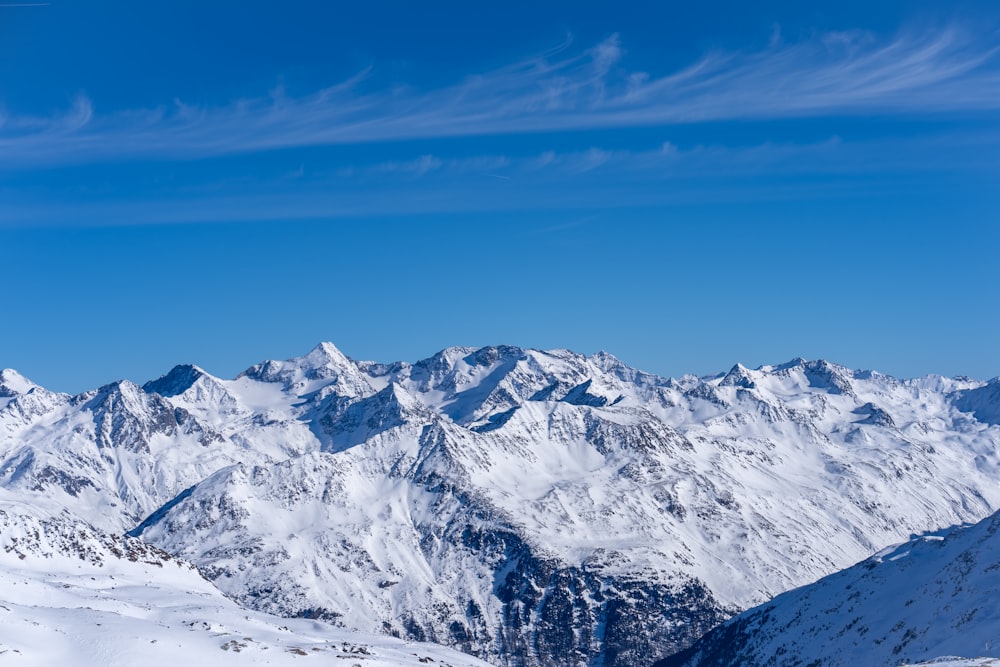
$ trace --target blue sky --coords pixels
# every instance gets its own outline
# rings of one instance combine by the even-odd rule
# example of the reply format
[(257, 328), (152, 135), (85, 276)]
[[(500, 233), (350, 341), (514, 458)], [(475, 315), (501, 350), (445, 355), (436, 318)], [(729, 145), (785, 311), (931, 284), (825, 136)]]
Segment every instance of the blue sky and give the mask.
[(805, 356), (907, 376), (937, 373), (988, 378), (1000, 373), (997, 253), (1000, 249), (1000, 7), (990, 2), (529, 3), (107, 2), (0, 3), (0, 249), (4, 278), (0, 326), (0, 367), (13, 367), (52, 389), (78, 391), (123, 377), (142, 382), (186, 361), (227, 377), (264, 358), (287, 358), (329, 339), (354, 358), (417, 360), (447, 345), (511, 344), (612, 352), (634, 366), (666, 375), (720, 372), (738, 361), (751, 366)]

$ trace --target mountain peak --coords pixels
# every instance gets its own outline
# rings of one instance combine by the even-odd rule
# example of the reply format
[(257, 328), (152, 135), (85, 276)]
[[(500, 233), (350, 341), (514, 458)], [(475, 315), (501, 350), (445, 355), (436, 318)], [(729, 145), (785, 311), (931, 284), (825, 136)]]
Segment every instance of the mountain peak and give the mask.
[(184, 393), (200, 378), (207, 375), (204, 371), (195, 365), (185, 364), (175, 366), (171, 371), (157, 379), (145, 383), (141, 388), (148, 393), (156, 393), (166, 397), (172, 397)]
[(487, 346), (479, 348), (465, 357), (464, 361), (470, 365), (475, 366), (490, 366), (503, 359), (523, 356), (524, 352), (521, 348), (515, 346), (501, 345), (499, 346)]
[(292, 391), (298, 396), (312, 395), (322, 391), (324, 398), (332, 392), (342, 396), (358, 397), (371, 395), (377, 390), (370, 381), (372, 364), (356, 362), (345, 355), (332, 343), (322, 341), (305, 354), (284, 361), (268, 360), (254, 365), (239, 375), (236, 379), (245, 378), (259, 382), (281, 384), (286, 391)]
[(327, 364), (342, 365), (351, 363), (349, 358), (345, 355), (331, 342), (320, 342), (303, 358), (312, 362), (326, 365)]
[(768, 367), (774, 371), (779, 371), (802, 367), (811, 362), (802, 357), (796, 357), (786, 362)]
[(0, 370), (0, 397), (12, 397), (26, 393), (38, 386), (15, 370), (7, 368)]
[(96, 389), (79, 394), (72, 399), (75, 404), (81, 404), (92, 407), (96, 407), (121, 401), (128, 406), (139, 406), (145, 403), (146, 392), (140, 386), (129, 380), (123, 379), (103, 385)]
[(352, 375), (357, 374), (357, 366), (330, 342), (321, 342), (304, 355), (284, 361), (268, 360), (254, 365), (238, 376), (264, 382), (281, 382), (289, 386), (297, 383), (301, 385), (305, 381), (334, 379), (346, 371)]
[(722, 379), (719, 386), (733, 386), (747, 389), (751, 389), (756, 386), (752, 372), (746, 367), (737, 362)]
[(602, 369), (627, 365), (614, 355), (604, 350), (601, 350), (587, 357), (589, 358), (587, 359)]

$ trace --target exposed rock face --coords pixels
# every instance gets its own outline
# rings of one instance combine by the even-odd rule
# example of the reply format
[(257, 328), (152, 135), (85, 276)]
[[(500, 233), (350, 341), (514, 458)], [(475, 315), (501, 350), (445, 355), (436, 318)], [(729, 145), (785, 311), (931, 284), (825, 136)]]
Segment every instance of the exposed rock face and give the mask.
[[(97, 529), (66, 511), (50, 515), (20, 505), (0, 501), (0, 549), (22, 561), (35, 561), (57, 558), (77, 559), (90, 565), (101, 566), (110, 560), (123, 560), (161, 567), (176, 560), (168, 553), (133, 537), (113, 535)], [(175, 562), (176, 566), (195, 571), (190, 564)]]

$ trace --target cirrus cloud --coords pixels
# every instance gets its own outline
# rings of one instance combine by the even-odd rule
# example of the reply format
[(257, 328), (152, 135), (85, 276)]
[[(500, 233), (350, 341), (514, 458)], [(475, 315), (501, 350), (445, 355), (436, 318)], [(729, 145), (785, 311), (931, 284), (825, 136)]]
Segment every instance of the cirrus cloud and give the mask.
[(617, 34), (588, 49), (573, 52), (569, 44), (496, 70), (469, 76), (454, 85), (423, 91), (408, 88), (363, 92), (367, 71), (337, 85), (298, 98), (279, 92), (211, 108), (176, 101), (162, 108), (99, 113), (91, 100), (81, 96), (67, 112), (50, 117), (0, 116), (0, 166), (21, 168), (115, 160), (182, 160), (286, 148), (451, 137), (551, 132), (735, 120), (859, 114), (937, 114), (1000, 109), (1000, 63), (992, 40), (952, 27), (932, 32), (904, 32), (886, 41), (864, 32), (829, 33), (791, 45), (775, 39), (767, 48), (754, 52), (712, 52), (678, 71), (659, 76), (629, 69)]

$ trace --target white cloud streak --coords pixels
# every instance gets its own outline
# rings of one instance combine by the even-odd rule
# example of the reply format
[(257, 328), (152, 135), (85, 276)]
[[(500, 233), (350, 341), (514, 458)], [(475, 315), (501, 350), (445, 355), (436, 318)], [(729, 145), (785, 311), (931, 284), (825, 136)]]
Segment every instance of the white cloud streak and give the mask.
[(0, 186), (0, 229), (39, 226), (97, 226), (354, 218), (385, 215), (447, 214), (508, 211), (599, 210), (631, 207), (780, 201), (879, 195), (908, 196), (943, 181), (937, 175), (978, 174), (981, 181), (1000, 171), (1000, 134), (976, 132), (910, 139), (894, 138), (855, 142), (833, 138), (809, 144), (765, 143), (740, 147), (713, 145), (679, 148), (670, 144), (637, 151), (589, 149), (515, 157), (492, 155), (456, 158), (428, 153), (408, 160), (349, 166), (323, 173), (295, 172), (210, 182), (176, 183), (148, 192), (134, 193), (131, 184), (125, 184), (126, 197), (111, 199), (85, 190), (58, 193)]
[(368, 72), (305, 97), (287, 97), (282, 91), (217, 107), (202, 107), (176, 102), (170, 107), (98, 114), (90, 100), (82, 97), (62, 116), (43, 118), (0, 115), (0, 165), (18, 168), (132, 159), (187, 159), (297, 147), (465, 136), (549, 132), (735, 120), (858, 114), (936, 114), (1000, 109), (1000, 64), (995, 41), (950, 28), (933, 33), (905, 32), (886, 42), (862, 32), (831, 33), (795, 45), (776, 40), (760, 52), (712, 53), (678, 71), (662, 76), (627, 70), (617, 35), (583, 52), (569, 53), (568, 46), (466, 79), (450, 87), (420, 92), (396, 89), (373, 93), (361, 91)]

